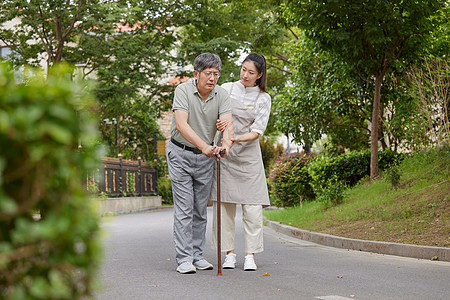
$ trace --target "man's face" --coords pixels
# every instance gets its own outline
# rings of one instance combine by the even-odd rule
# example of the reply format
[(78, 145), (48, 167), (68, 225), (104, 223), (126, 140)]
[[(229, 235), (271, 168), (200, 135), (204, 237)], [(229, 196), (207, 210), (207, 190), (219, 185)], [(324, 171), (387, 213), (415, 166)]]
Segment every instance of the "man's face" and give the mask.
[(219, 76), (220, 78), (220, 73), (218, 68), (214, 67), (209, 67), (211, 68), (207, 68), (200, 72), (196, 71), (194, 71), (194, 77), (196, 80), (197, 84), (197, 88), (200, 92), (205, 91), (209, 91), (213, 90), (217, 83)]

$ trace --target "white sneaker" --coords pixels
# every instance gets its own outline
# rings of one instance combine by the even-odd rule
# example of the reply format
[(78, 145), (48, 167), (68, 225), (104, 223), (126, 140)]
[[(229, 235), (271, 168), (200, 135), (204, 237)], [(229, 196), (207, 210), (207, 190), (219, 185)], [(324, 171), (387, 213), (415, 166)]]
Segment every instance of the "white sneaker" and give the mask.
[(235, 268), (236, 260), (236, 254), (232, 253), (226, 255), (225, 260), (223, 264), (223, 268), (226, 269), (233, 269)]
[(246, 255), (245, 258), (244, 267), (244, 271), (254, 271), (258, 268), (257, 267), (254, 260), (254, 256), (250, 254), (251, 255)]
[(192, 263), (188, 262), (183, 262), (178, 266), (176, 270), (180, 273), (183, 274), (192, 273), (196, 273), (196, 269)]
[(209, 270), (213, 269), (213, 265), (209, 263), (206, 259), (203, 258), (199, 260), (193, 263), (194, 267), (200, 270)]

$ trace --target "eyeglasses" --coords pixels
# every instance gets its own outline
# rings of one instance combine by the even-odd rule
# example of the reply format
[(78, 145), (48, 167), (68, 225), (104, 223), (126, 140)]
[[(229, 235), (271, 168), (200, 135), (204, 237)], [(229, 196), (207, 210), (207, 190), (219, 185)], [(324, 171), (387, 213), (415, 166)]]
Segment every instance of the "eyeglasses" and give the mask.
[(213, 77), (218, 79), (220, 77), (220, 73), (218, 72), (213, 72), (209, 71), (207, 72), (202, 72), (207, 76), (205, 77), (210, 78), (212, 75)]

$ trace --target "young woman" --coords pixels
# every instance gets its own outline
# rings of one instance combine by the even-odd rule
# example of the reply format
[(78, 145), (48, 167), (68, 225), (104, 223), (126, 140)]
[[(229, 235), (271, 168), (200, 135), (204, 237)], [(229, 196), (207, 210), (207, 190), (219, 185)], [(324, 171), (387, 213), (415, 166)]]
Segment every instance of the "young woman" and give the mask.
[[(263, 251), (263, 222), (262, 207), (270, 205), (261, 152), (258, 139), (265, 131), (269, 118), (271, 106), (271, 99), (266, 90), (266, 62), (264, 56), (252, 52), (243, 61), (240, 73), (240, 81), (222, 84), (222, 87), (226, 89), (230, 95), (232, 110), (232, 117), (234, 129), (234, 138), (232, 138), (232, 146), (228, 157), (221, 160), (221, 247), (227, 254), (222, 268), (235, 269), (236, 257), (234, 250), (236, 204), (241, 204), (245, 239), (245, 252), (244, 271), (257, 270), (254, 254)], [(214, 213), (213, 232), (216, 232), (216, 195), (216, 184), (214, 181), (210, 199), (214, 202)], [(223, 130), (229, 123), (222, 121), (218, 121), (217, 126), (219, 130)], [(217, 247), (216, 234), (213, 234), (213, 247)]]

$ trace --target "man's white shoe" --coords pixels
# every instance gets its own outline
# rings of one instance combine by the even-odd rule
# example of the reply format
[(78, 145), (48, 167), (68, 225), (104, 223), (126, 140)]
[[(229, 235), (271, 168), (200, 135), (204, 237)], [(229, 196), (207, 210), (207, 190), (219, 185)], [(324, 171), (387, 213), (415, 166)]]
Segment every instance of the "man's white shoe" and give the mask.
[(257, 267), (254, 260), (254, 256), (250, 254), (251, 255), (246, 255), (245, 258), (244, 267), (244, 271), (254, 271), (258, 268)]
[(223, 268), (226, 269), (233, 269), (235, 268), (236, 260), (236, 254), (232, 253), (226, 255), (225, 260), (223, 264)]

